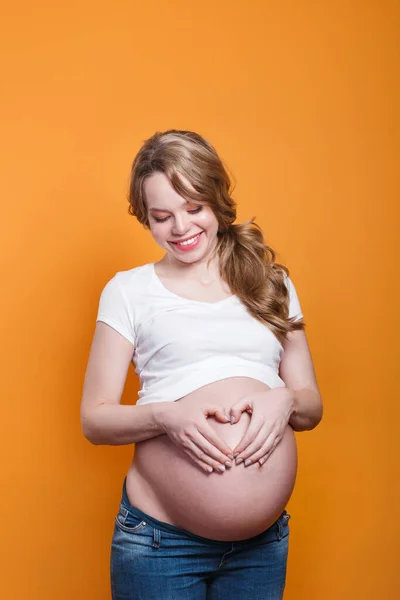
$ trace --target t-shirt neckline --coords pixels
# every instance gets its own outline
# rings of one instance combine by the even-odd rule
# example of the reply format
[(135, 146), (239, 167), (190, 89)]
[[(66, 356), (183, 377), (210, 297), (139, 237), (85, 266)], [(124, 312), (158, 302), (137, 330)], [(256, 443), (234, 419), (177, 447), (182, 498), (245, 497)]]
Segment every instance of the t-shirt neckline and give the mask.
[(155, 267), (155, 263), (153, 262), (148, 264), (150, 266), (153, 279), (158, 286), (160, 288), (169, 295), (178, 299), (185, 302), (197, 304), (204, 306), (219, 306), (233, 301), (237, 301), (238, 297), (234, 294), (223, 299), (215, 302), (210, 302), (197, 300), (186, 298), (175, 293), (170, 290), (164, 285), (159, 277), (156, 272)]

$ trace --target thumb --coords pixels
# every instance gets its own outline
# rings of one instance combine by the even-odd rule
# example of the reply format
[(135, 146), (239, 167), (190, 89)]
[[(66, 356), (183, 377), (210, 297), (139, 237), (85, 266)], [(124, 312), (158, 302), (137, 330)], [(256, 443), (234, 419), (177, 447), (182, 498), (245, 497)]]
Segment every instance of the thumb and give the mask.
[(213, 416), (217, 420), (221, 422), (226, 423), (230, 421), (230, 417), (227, 413), (227, 410), (223, 407), (219, 406), (210, 406), (207, 410), (208, 415)]
[(221, 422), (226, 423), (230, 421), (230, 418), (228, 414), (227, 415), (227, 410), (223, 407), (216, 409), (214, 414), (216, 419)]
[(231, 416), (230, 420), (231, 424), (238, 422), (241, 416), (242, 412), (245, 412), (250, 406), (249, 402), (247, 398), (243, 398), (232, 406), (230, 410), (230, 416)]

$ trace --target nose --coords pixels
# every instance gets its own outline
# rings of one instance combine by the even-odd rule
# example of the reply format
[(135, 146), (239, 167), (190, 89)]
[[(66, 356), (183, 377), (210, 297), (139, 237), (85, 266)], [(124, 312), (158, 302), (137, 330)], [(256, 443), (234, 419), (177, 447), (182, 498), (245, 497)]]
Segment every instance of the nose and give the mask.
[(173, 233), (177, 235), (183, 235), (188, 232), (190, 225), (190, 224), (186, 215), (182, 214), (179, 214), (175, 217), (172, 232)]

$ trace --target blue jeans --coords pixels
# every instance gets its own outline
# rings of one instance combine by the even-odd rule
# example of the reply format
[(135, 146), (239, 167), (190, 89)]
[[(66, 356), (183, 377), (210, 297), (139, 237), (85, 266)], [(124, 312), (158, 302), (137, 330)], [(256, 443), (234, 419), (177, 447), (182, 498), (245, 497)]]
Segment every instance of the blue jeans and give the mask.
[(288, 521), (290, 516), (285, 509), (276, 522), (259, 535), (240, 541), (219, 541), (196, 535), (167, 523), (157, 520), (131, 505), (127, 495), (125, 478), (123, 483), (122, 496), (118, 513), (116, 517), (112, 540), (110, 561), (112, 600), (282, 600), (285, 585), (289, 535)]

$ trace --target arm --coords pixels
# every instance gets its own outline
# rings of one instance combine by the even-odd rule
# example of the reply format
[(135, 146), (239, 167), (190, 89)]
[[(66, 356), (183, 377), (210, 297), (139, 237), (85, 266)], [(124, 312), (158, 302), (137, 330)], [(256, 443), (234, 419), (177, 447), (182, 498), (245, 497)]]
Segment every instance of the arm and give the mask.
[(82, 415), (82, 430), (85, 437), (92, 443), (96, 445), (123, 445), (135, 443), (166, 433), (159, 424), (158, 415), (163, 404), (163, 402), (151, 403), (144, 405), (123, 405), (111, 403), (103, 403), (91, 411), (90, 415)]
[(141, 405), (120, 405), (120, 400), (124, 387), (128, 368), (133, 355), (134, 347), (130, 341), (104, 322), (97, 322), (85, 378), (81, 408), (81, 421), (83, 434), (92, 444), (119, 445), (134, 443), (165, 434), (204, 471), (208, 473), (221, 467), (230, 457), (231, 449), (207, 422), (207, 416), (213, 416), (218, 420), (225, 423), (229, 420), (224, 414), (224, 407), (211, 402), (194, 410), (191, 405), (183, 402), (158, 402)]
[(292, 392), (292, 412), (289, 423), (295, 431), (311, 430), (317, 426), (321, 420), (323, 415), (323, 407), (312, 359), (305, 331), (303, 330), (299, 330), (290, 332), (283, 344), (284, 350), (279, 369), (279, 374), (285, 385)]
[(316, 427), (322, 419), (323, 411), (320, 394), (312, 389), (305, 388), (303, 389), (291, 390), (293, 393), (293, 412), (289, 421), (289, 423), (295, 431), (299, 431), (310, 430)]
[(84, 436), (93, 444), (120, 445), (136, 443), (165, 433), (160, 424), (161, 412), (167, 410), (164, 402), (151, 403), (144, 405), (121, 405), (120, 401), (125, 384), (128, 368), (134, 352), (134, 346), (124, 337), (104, 322), (97, 322), (84, 381), (80, 413), (82, 430)]

